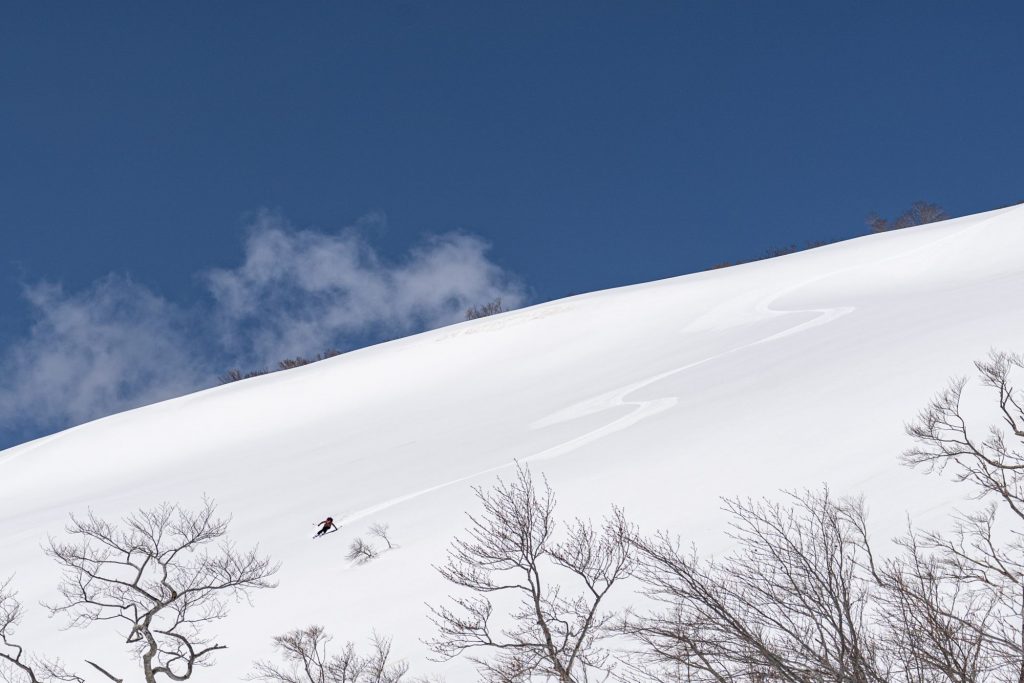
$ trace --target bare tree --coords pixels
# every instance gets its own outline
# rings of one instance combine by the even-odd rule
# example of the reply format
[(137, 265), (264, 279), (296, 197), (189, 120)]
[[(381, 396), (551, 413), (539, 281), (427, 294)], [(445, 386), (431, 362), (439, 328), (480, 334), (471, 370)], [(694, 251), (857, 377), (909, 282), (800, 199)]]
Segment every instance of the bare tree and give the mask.
[(997, 626), (1002, 606), (998, 595), (992, 591), (980, 590), (961, 577), (949, 572), (941, 556), (929, 547), (935, 536), (920, 533), (911, 528), (905, 537), (896, 540), (904, 551), (900, 556), (886, 560), (876, 567), (873, 556), (868, 566), (881, 589), (876, 594), (877, 604), (876, 619), (883, 636), (885, 656), (897, 680), (912, 683), (931, 683), (940, 681), (952, 683), (976, 683), (1000, 669), (989, 644), (989, 636)]
[(866, 220), (866, 223), (872, 233), (884, 232), (891, 229), (889, 221), (875, 213), (870, 213)]
[(224, 384), (240, 381), (245, 378), (243, 372), (239, 369), (233, 368), (218, 377), (219, 383)]
[(246, 679), (278, 683), (398, 683), (404, 679), (410, 669), (406, 663), (392, 661), (392, 639), (373, 634), (370, 654), (359, 655), (354, 644), (349, 642), (337, 653), (330, 652), (329, 645), (332, 639), (321, 626), (310, 626), (305, 629), (295, 630), (274, 638), (274, 646), (283, 661), (283, 666), (267, 661), (255, 662), (254, 670)]
[(771, 247), (766, 250), (762, 258), (769, 259), (791, 254), (801, 251), (800, 247), (795, 244), (791, 244), (779, 247)]
[(51, 661), (27, 655), (23, 647), (12, 640), (15, 628), (23, 616), (23, 606), (12, 587), (12, 579), (8, 579), (0, 583), (0, 680), (13, 683), (50, 683), (54, 681), (64, 681), (84, 683), (84, 679), (65, 670), (60, 661)]
[(826, 491), (790, 493), (790, 507), (769, 501), (727, 500), (724, 506), (731, 516), (730, 533), (737, 550), (720, 563), (702, 561), (693, 553), (685, 554), (668, 534), (635, 541), (642, 557), (642, 576), (650, 596), (668, 606), (663, 613), (627, 620), (625, 630), (644, 644), (642, 658), (654, 671), (683, 673), (688, 681), (778, 680), (793, 683), (827, 682), (872, 683), (887, 680), (880, 664), (878, 638), (871, 627), (869, 609), (872, 583), (857, 569), (866, 561), (860, 530), (864, 510), (858, 501), (835, 501)]
[(474, 306), (467, 309), (465, 316), (465, 320), (472, 320), (497, 314), (508, 311), (503, 306), (501, 297), (479, 307)]
[(993, 351), (987, 360), (975, 363), (983, 385), (993, 391), (999, 424), (984, 425), (979, 428), (969, 425), (961, 407), (967, 378), (954, 379), (946, 389), (938, 394), (907, 428), (908, 433), (918, 444), (904, 453), (903, 461), (912, 466), (924, 466), (928, 472), (941, 472), (951, 469), (957, 480), (972, 483), (980, 495), (995, 494), (1019, 519), (1024, 520), (1024, 399), (1014, 384), (1013, 375), (1024, 369), (1024, 356)]
[(346, 558), (359, 564), (364, 564), (372, 560), (378, 556), (378, 551), (369, 543), (358, 537), (351, 542)]
[[(828, 245), (833, 241), (819, 239), (805, 241), (802, 247), (792, 243), (791, 244), (778, 247), (769, 247), (761, 256), (751, 259), (732, 261), (724, 261), (716, 263), (709, 267), (708, 270), (722, 269), (753, 262), (787, 255)], [(869, 225), (871, 220), (869, 217)]]
[(262, 376), (274, 372), (287, 370), (307, 365), (340, 355), (341, 351), (331, 347), (311, 358), (300, 356), (279, 361), (275, 369), (263, 368), (245, 372), (237, 368), (231, 369), (217, 378), (220, 384), (226, 384), (254, 377)]
[(720, 562), (702, 562), (694, 553), (684, 554), (667, 535), (636, 541), (643, 561), (641, 574), (651, 595), (667, 606), (661, 614), (629, 618), (624, 627), (641, 644), (632, 667), (666, 680), (730, 682), (736, 680), (777, 680), (792, 683), (844, 682), (939, 683), (1024, 682), (1024, 535), (1013, 524), (999, 523), (1000, 505), (1015, 523), (1024, 519), (1024, 401), (1013, 380), (1024, 369), (1023, 357), (995, 352), (976, 366), (983, 386), (992, 392), (992, 419), (985, 420), (977, 405), (965, 410), (966, 380), (958, 379), (933, 399), (907, 430), (917, 444), (903, 455), (905, 463), (953, 473), (956, 478), (972, 485), (979, 496), (992, 496), (996, 502), (982, 509), (955, 517), (952, 534), (910, 530), (897, 541), (899, 554), (877, 559), (870, 545), (863, 506), (853, 501), (834, 501), (827, 493), (795, 495), (785, 507), (771, 502), (727, 501), (736, 552)]
[(270, 370), (265, 368), (252, 371), (244, 372), (239, 369), (235, 368), (229, 370), (224, 374), (218, 377), (219, 384), (226, 384), (231, 383), (245, 379), (261, 376), (269, 374)]
[(989, 419), (976, 407), (965, 409), (967, 378), (955, 378), (946, 389), (939, 393), (907, 428), (917, 444), (903, 454), (904, 462), (933, 473), (950, 472), (957, 480), (971, 484), (979, 497), (992, 497), (996, 502), (979, 511), (958, 516), (953, 534), (921, 533), (914, 538), (915, 545), (930, 553), (942, 575), (979, 605), (986, 619), (957, 617), (956, 626), (973, 630), (987, 667), (998, 672), (1001, 678), (1024, 683), (1024, 535), (1013, 524), (999, 523), (999, 507), (1008, 511), (1017, 524), (1024, 520), (1024, 399), (1014, 380), (1024, 369), (1024, 356), (993, 351), (986, 360), (975, 363), (982, 385), (993, 394)]
[(896, 219), (894, 226), (897, 229), (932, 223), (946, 220), (950, 218), (949, 214), (941, 207), (934, 203), (921, 201), (917, 201), (912, 204), (911, 208)]
[[(888, 559), (877, 558), (868, 540), (865, 509), (859, 501), (835, 501), (827, 492), (791, 494), (787, 506), (768, 501), (727, 501), (736, 550), (722, 562), (702, 562), (693, 552), (684, 554), (666, 534), (636, 541), (642, 556), (642, 576), (650, 595), (667, 606), (663, 612), (626, 619), (623, 629), (640, 644), (628, 661), (636, 680), (730, 683), (734, 681), (809, 683), (978, 683), (985, 681), (1019, 681), (1020, 661), (1016, 604), (999, 575), (976, 581), (974, 562), (954, 566), (950, 558), (966, 553), (964, 542), (982, 532), (961, 530), (951, 539), (912, 530), (896, 541), (902, 552)], [(971, 523), (987, 524), (980, 516)]]
[[(214, 502), (208, 500), (195, 512), (167, 502), (147, 510), (141, 509), (122, 520), (120, 525), (98, 518), (91, 511), (83, 518), (72, 516), (66, 530), (74, 539), (63, 543), (51, 538), (46, 553), (63, 568), (64, 576), (59, 588), (61, 600), (48, 606), (52, 614), (65, 614), (71, 626), (85, 627), (102, 620), (124, 624), (126, 642), (138, 656), (146, 683), (156, 683), (159, 676), (176, 681), (189, 680), (196, 667), (212, 665), (212, 654), (227, 646), (214, 642), (206, 632), (211, 623), (226, 616), (231, 602), (248, 596), (251, 591), (275, 586), (270, 580), (278, 567), (256, 550), (238, 551), (226, 538), (229, 520), (217, 517)], [(87, 660), (92, 667), (112, 681), (123, 680), (98, 664)]]
[(922, 201), (917, 201), (912, 204), (911, 208), (899, 215), (891, 222), (873, 213), (867, 218), (867, 223), (872, 232), (882, 232), (916, 226), (946, 220), (950, 217), (943, 208), (936, 204)]
[[(474, 489), (484, 511), (478, 515), (471, 515), (466, 537), (453, 541), (446, 564), (437, 569), (450, 582), (471, 592), (467, 597), (452, 597), (452, 606), (430, 607), (439, 634), (428, 644), (443, 661), (468, 653), (486, 681), (556, 680), (560, 683), (578, 683), (609, 669), (609, 653), (599, 643), (614, 615), (603, 610), (603, 601), (615, 585), (632, 574), (635, 565), (629, 545), (627, 525), (618, 509), (600, 532), (581, 519), (569, 526), (563, 539), (556, 541), (555, 496), (546, 482), (539, 492), (527, 467), (518, 464), (514, 481), (500, 481), (492, 490)], [(497, 614), (493, 600), (503, 596), (509, 611)]]
[(374, 523), (370, 528), (369, 533), (385, 542), (389, 550), (393, 549), (394, 546), (390, 536), (390, 532), (389, 525), (385, 523)]
[(319, 353), (311, 359), (300, 356), (290, 359), (281, 360), (278, 364), (278, 370), (286, 370), (307, 365), (340, 355), (341, 351), (331, 348), (323, 352)]

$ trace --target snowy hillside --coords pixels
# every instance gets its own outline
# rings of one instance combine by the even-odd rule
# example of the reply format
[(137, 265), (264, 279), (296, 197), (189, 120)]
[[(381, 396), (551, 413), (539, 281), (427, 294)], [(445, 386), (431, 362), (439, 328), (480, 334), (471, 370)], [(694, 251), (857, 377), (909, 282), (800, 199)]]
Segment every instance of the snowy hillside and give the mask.
[[(114, 416), (0, 453), (0, 578), (14, 572), (29, 613), (19, 633), (24, 642), (77, 664), (86, 654), (113, 663), (126, 657), (105, 626), (63, 633), (35, 604), (52, 596), (58, 573), (39, 548), (49, 534), (60, 534), (68, 513), (90, 509), (111, 517), (164, 499), (194, 505), (205, 492), (233, 517), (232, 536), (242, 544), (255, 543), (283, 564), (278, 589), (256, 594), (253, 608), (243, 604), (215, 630), (230, 647), (193, 681), (237, 680), (257, 657), (267, 656), (272, 635), (313, 623), (323, 624), (340, 639), (363, 640), (373, 630), (394, 635), (396, 648), (418, 671), (447, 673), (449, 681), (472, 680), (466, 665), (425, 665), (422, 639), (432, 634), (424, 602), (439, 602), (450, 591), (434, 570), (473, 504), (471, 486), (490, 482), (519, 458), (547, 475), (558, 494), (561, 514), (600, 517), (615, 503), (644, 529), (670, 528), (710, 553), (722, 549), (720, 495), (771, 494), (782, 488), (828, 484), (839, 494), (865, 493), (876, 530), (888, 536), (902, 528), (907, 512), (924, 524), (941, 520), (967, 491), (900, 466), (897, 455), (908, 445), (903, 426), (953, 374), (966, 374), (991, 348), (1024, 351), (1024, 206), (873, 236), (766, 261), (556, 301), (399, 340), (305, 367), (236, 383)], [(388, 522), (400, 547), (363, 567), (343, 559), (350, 540), (376, 522)], [(313, 523), (330, 514), (342, 522), (342, 532), (312, 543)]]

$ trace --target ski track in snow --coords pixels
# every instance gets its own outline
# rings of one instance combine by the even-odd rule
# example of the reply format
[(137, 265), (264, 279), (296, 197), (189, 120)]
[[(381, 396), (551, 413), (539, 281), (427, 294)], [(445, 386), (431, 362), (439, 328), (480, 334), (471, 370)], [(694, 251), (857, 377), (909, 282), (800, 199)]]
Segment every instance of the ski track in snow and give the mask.
[(347, 515), (342, 522), (349, 523), (371, 517), (383, 511), (440, 490), (508, 469), (520, 463), (548, 460), (560, 457), (668, 410), (678, 403), (678, 397), (666, 397), (647, 400), (629, 400), (629, 396), (663, 380), (702, 365), (717, 361), (742, 351), (831, 323), (855, 311), (856, 307), (851, 306), (816, 309), (776, 309), (772, 304), (787, 296), (808, 286), (843, 273), (901, 258), (932, 249), (984, 225), (988, 220), (973, 224), (927, 244), (904, 252), (866, 263), (859, 263), (799, 282), (758, 301), (754, 308), (764, 319), (787, 315), (813, 313), (815, 317), (784, 330), (596, 396), (568, 407), (532, 423), (530, 429), (541, 429), (621, 407), (634, 407), (629, 413), (589, 432), (527, 456), (382, 502)]
[[(713, 362), (765, 342), (828, 323), (854, 310), (850, 307), (837, 310), (827, 309), (814, 319), (795, 326), (789, 330), (733, 348), (627, 385), (576, 404), (531, 424), (530, 429), (539, 429), (622, 407), (634, 407), (629, 413), (589, 432), (511, 462), (501, 464), (373, 505), (346, 516), (342, 522), (349, 523), (373, 516), (383, 511), (437, 491), (490, 474), (511, 468), (517, 463), (526, 463), (557, 458), (577, 450), (589, 444), (626, 429), (640, 422), (670, 409), (678, 403), (678, 397), (666, 397), (648, 400), (628, 400), (630, 395), (670, 377), (702, 365)], [(785, 313), (798, 313), (809, 312), (800, 310)]]

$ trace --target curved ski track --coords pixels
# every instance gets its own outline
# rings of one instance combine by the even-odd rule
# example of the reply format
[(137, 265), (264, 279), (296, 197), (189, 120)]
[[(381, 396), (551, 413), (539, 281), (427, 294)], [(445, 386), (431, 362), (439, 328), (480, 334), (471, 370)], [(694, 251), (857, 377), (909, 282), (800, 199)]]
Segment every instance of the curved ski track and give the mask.
[(646, 400), (630, 400), (629, 396), (660, 381), (699, 366), (716, 361), (759, 345), (804, 332), (830, 323), (853, 312), (855, 307), (834, 307), (818, 309), (800, 309), (782, 310), (773, 308), (772, 304), (792, 293), (822, 280), (859, 268), (905, 257), (937, 246), (960, 236), (966, 231), (978, 228), (988, 221), (983, 221), (968, 226), (926, 245), (867, 263), (859, 263), (820, 275), (795, 284), (759, 301), (754, 309), (764, 317), (772, 317), (797, 313), (814, 313), (815, 317), (787, 329), (607, 392), (570, 406), (531, 424), (530, 429), (540, 429), (620, 407), (634, 407), (629, 413), (589, 432), (511, 462), (495, 466), (373, 505), (345, 516), (343, 522), (348, 523), (369, 517), (388, 509), (440, 490), (496, 472), (511, 468), (518, 462), (533, 462), (560, 457), (672, 408), (679, 401), (675, 396)]

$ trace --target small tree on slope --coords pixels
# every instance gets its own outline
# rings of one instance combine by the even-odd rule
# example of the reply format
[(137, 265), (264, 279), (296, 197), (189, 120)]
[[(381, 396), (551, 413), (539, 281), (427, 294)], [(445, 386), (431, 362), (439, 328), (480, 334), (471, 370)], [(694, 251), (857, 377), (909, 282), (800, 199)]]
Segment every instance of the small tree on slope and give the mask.
[[(189, 680), (197, 667), (212, 665), (212, 654), (226, 647), (213, 641), (207, 632), (210, 624), (226, 616), (230, 604), (257, 589), (273, 587), (271, 579), (278, 567), (256, 550), (240, 551), (225, 539), (229, 520), (216, 517), (215, 505), (208, 499), (197, 512), (167, 503), (133, 513), (117, 525), (96, 517), (92, 512), (83, 518), (72, 516), (66, 530), (75, 540), (61, 543), (51, 538), (47, 552), (64, 570), (59, 602), (48, 606), (52, 614), (66, 614), (72, 627), (85, 627), (100, 621), (113, 621), (124, 625), (126, 642), (137, 654), (146, 683), (156, 683), (161, 678), (177, 681)], [(111, 681), (124, 680), (97, 663), (86, 661)]]
[[(466, 537), (453, 541), (447, 563), (437, 570), (449, 581), (472, 592), (468, 597), (452, 598), (452, 606), (430, 607), (439, 634), (428, 644), (441, 659), (448, 660), (470, 651), (485, 681), (555, 680), (561, 683), (578, 683), (607, 668), (610, 655), (598, 644), (614, 615), (604, 612), (602, 602), (615, 585), (632, 574), (634, 564), (628, 541), (627, 525), (618, 510), (600, 532), (580, 519), (568, 528), (564, 540), (556, 540), (555, 496), (545, 482), (542, 492), (537, 490), (528, 469), (519, 465), (511, 483), (500, 480), (492, 490), (475, 489), (484, 511), (478, 516), (469, 515), (471, 524)], [(515, 601), (508, 613), (496, 614), (491, 596)]]

